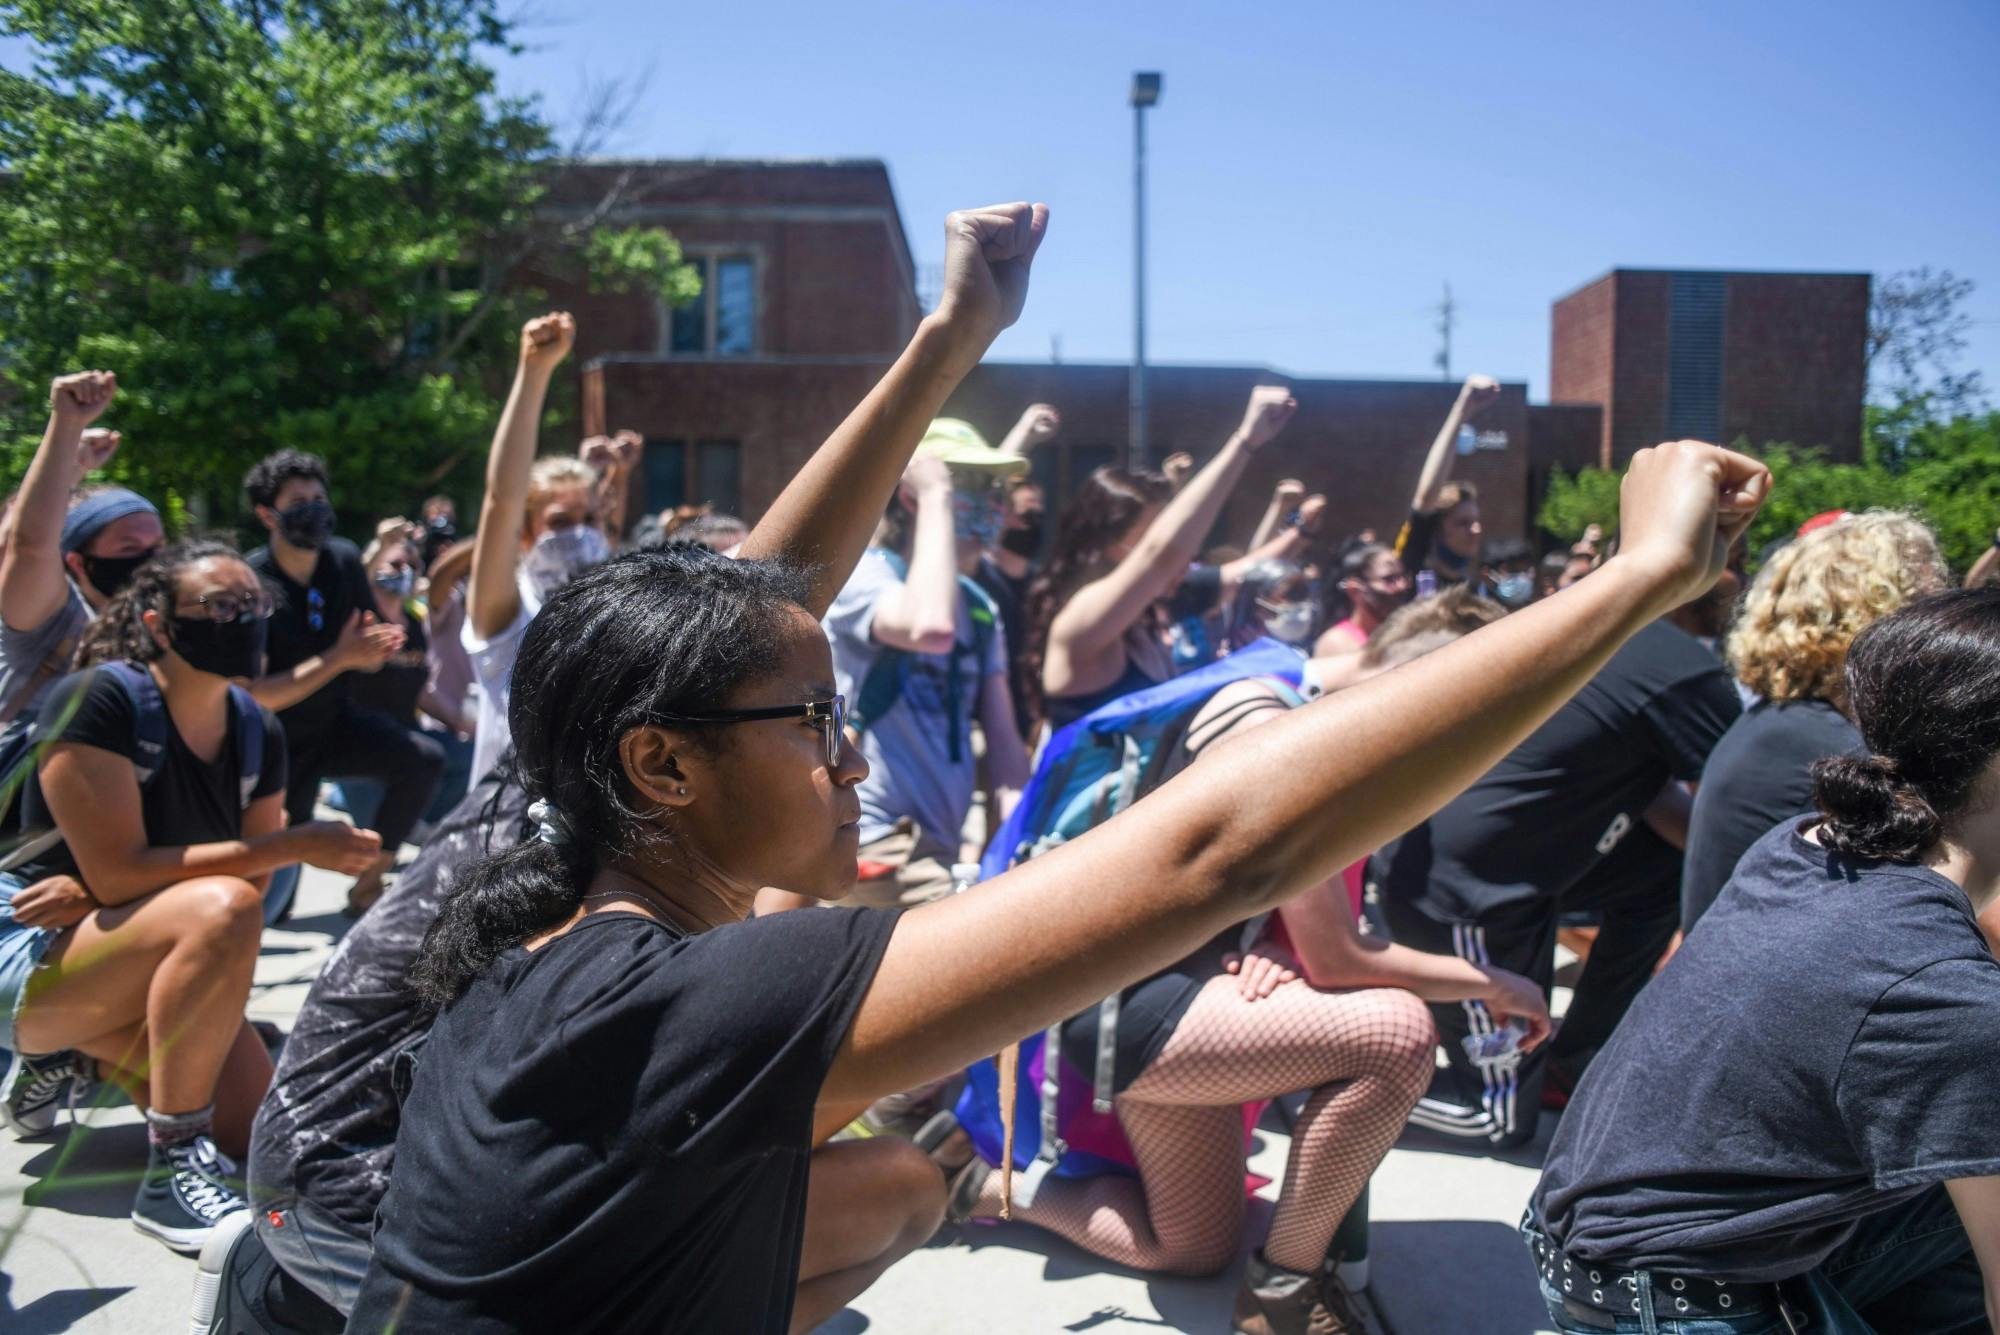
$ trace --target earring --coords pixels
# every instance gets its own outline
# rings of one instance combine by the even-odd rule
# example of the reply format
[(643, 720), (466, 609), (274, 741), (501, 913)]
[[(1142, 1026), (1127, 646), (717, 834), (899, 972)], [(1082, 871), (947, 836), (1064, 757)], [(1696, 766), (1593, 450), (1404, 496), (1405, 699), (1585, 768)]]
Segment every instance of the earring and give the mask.
[(677, 794), (681, 796), (687, 796), (687, 789), (684, 785), (677, 788)]

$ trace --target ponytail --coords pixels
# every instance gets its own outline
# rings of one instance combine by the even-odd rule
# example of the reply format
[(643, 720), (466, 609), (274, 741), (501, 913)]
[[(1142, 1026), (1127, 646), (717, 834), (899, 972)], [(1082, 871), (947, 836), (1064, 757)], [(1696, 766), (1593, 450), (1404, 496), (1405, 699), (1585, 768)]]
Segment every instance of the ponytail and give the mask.
[(454, 1000), (504, 952), (565, 921), (576, 911), (596, 868), (596, 856), (582, 843), (555, 844), (533, 837), (513, 848), (468, 864), (455, 876), (453, 887), (427, 932), (408, 976), (408, 986), (425, 1008), (438, 1011)]
[(1942, 820), (1921, 792), (1898, 779), (1896, 763), (1885, 756), (1825, 758), (1812, 767), (1816, 803), (1824, 817), (1819, 836), (1824, 846), (1855, 859), (1875, 861), (1915, 862), (1942, 834)]

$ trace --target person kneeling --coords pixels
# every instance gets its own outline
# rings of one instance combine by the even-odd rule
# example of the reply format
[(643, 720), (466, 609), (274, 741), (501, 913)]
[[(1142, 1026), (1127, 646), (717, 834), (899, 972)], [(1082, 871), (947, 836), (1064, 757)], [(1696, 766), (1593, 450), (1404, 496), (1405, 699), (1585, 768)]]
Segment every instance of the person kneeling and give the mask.
[(17, 1051), (10, 1086), (33, 1064), (104, 1062), (146, 1114), (150, 1153), (131, 1214), (135, 1226), (178, 1251), (197, 1251), (221, 1217), (244, 1206), (229, 1154), (242, 1154), (272, 1064), (244, 1013), (262, 928), (262, 890), (271, 870), (298, 861), (349, 872), (364, 866), (380, 846), (375, 835), (336, 823), (284, 828), (285, 738), (275, 719), (232, 682), (257, 672), (269, 598), (245, 562), (224, 543), (199, 542), (168, 549), (138, 572), (128, 590), (109, 605), (82, 644), (79, 671), (57, 685), (38, 723), (39, 771), (27, 786), (23, 817), (39, 848), (0, 881), (8, 902), (30, 885), (39, 892), (0, 921), (0, 1040)]

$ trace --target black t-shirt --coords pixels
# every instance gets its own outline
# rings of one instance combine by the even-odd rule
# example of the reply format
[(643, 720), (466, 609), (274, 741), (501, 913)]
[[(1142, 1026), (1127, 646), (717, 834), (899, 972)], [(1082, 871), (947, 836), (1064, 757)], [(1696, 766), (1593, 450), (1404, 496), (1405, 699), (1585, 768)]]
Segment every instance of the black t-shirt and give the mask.
[(1030, 717), (1025, 663), (1028, 640), (1025, 601), (1029, 578), (1013, 579), (993, 561), (982, 557), (973, 578), (994, 602), (1000, 623), (1007, 634), (1009, 695), (1014, 708), (1017, 725), (1025, 731), (1025, 721)]
[[(169, 712), (165, 720), (166, 749), (151, 780), (140, 788), (145, 836), (150, 847), (175, 847), (238, 839), (242, 831), (242, 756), (235, 709), (231, 706), (224, 744), (213, 762), (201, 760), (186, 746)], [(82, 692), (74, 714), (60, 732), (60, 741), (90, 746), (132, 760), (136, 757), (136, 710), (128, 691), (107, 672), (89, 668), (57, 683), (44, 707), (39, 724), (49, 736), (78, 690)], [(283, 792), (287, 773), (285, 734), (275, 717), (263, 710), (264, 732), (261, 767), (251, 800)], [(59, 844), (15, 872), (29, 882), (55, 875), (80, 875), (67, 844)], [(24, 789), (23, 812), (24, 830), (45, 830), (55, 826), (36, 777)]]
[(1734, 723), (1717, 744), (1704, 771), (1690, 824), (1682, 881), (1682, 927), (1687, 931), (1703, 915), (1727, 882), (1743, 853), (1779, 823), (1814, 811), (1811, 765), (1820, 758), (1860, 752), (1864, 746), (1856, 728), (1832, 705), (1818, 699), (1784, 704), (1757, 702)]
[(1638, 632), (1569, 702), (1482, 778), (1426, 822), (1378, 853), (1374, 875), (1385, 892), (1443, 922), (1469, 921), (1505, 905), (1562, 895), (1623, 840), (1670, 779), (1696, 780), (1713, 746), (1741, 711), (1738, 696), (1715, 657), (1694, 638), (1658, 620)]
[(1962, 889), (1921, 866), (1847, 862), (1800, 837), (1805, 821), (1788, 821), (1745, 853), (1731, 882), (1657, 979), (1643, 991), (1573, 1096), (1551, 1147), (1534, 1205), (1552, 1239), (1584, 1260), (1749, 1282), (1772, 1282), (1809, 1271), (1846, 1240), (1855, 1221), (1949, 1179), (2000, 1175), (2000, 1059), (2000, 973)]
[[(274, 609), (268, 627), (266, 672), (283, 672), (305, 660), (328, 652), (339, 638), (350, 616), (357, 610), (373, 612), (374, 600), (358, 549), (345, 539), (331, 538), (320, 553), (308, 585), (295, 584), (284, 572), (267, 546), (249, 552), (244, 560), (263, 578), (273, 593)], [(352, 673), (342, 673), (305, 699), (283, 711), (281, 717), (297, 742), (334, 724), (350, 694)]]
[(356, 707), (381, 711), (407, 727), (415, 724), (420, 698), (429, 679), (429, 641), (423, 616), (410, 613), (402, 623), (407, 635), (404, 647), (374, 673), (352, 673), (351, 698)]
[(784, 1332), (790, 1319), (802, 1245), (814, 1102), (900, 915), (801, 910), (685, 936), (655, 920), (628, 913), (597, 913), (535, 952), (509, 950), (438, 1020), (419, 1064), (397, 1147), (397, 1162), (374, 1239), (374, 1256), (348, 1330), (646, 1332)]
[(402, 1112), (390, 1078), (396, 1055), (428, 1033), (432, 1018), (404, 988), (405, 975), (449, 891), (454, 871), (477, 858), (512, 848), (533, 832), (524, 815), (529, 801), (518, 784), (502, 781), (511, 768), (503, 765), (478, 780), (441, 823), (413, 863), (394, 879), (380, 901), (348, 932), (313, 983), (284, 1046), (274, 1078), (254, 1121), (249, 1160), (250, 1195), (261, 1219), (302, 1199), (366, 1239), (389, 1181)]

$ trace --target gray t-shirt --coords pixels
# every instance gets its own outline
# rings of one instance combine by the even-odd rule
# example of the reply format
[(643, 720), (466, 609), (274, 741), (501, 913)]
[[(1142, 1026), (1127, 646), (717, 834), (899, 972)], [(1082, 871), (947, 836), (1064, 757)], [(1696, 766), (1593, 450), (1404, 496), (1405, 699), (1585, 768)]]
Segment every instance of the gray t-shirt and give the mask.
[[(909, 818), (929, 840), (955, 855), (976, 784), (976, 763), (970, 733), (986, 678), (1007, 673), (1005, 630), (984, 594), (977, 605), (961, 580), (956, 615), (960, 648), (952, 654), (908, 654), (906, 678), (893, 706), (868, 719), (860, 748), (871, 769), (859, 790), (861, 805), (860, 839), (865, 843), (889, 833), (899, 819)], [(869, 549), (833, 603), (823, 623), (831, 644), (838, 689), (847, 695), (851, 710), (859, 705), (867, 675), (886, 649), (872, 635), (873, 612), (883, 595), (904, 583), (899, 560), (883, 549)], [(972, 624), (975, 613), (992, 619), (992, 630), (981, 647)], [(951, 673), (959, 673), (957, 717), (952, 717)]]
[(0, 620), (0, 726), (19, 718), (33, 720), (39, 716), (50, 686), (68, 672), (77, 646), (92, 617), (89, 607), (74, 585), (69, 585), (67, 602), (40, 626), (24, 631)]

